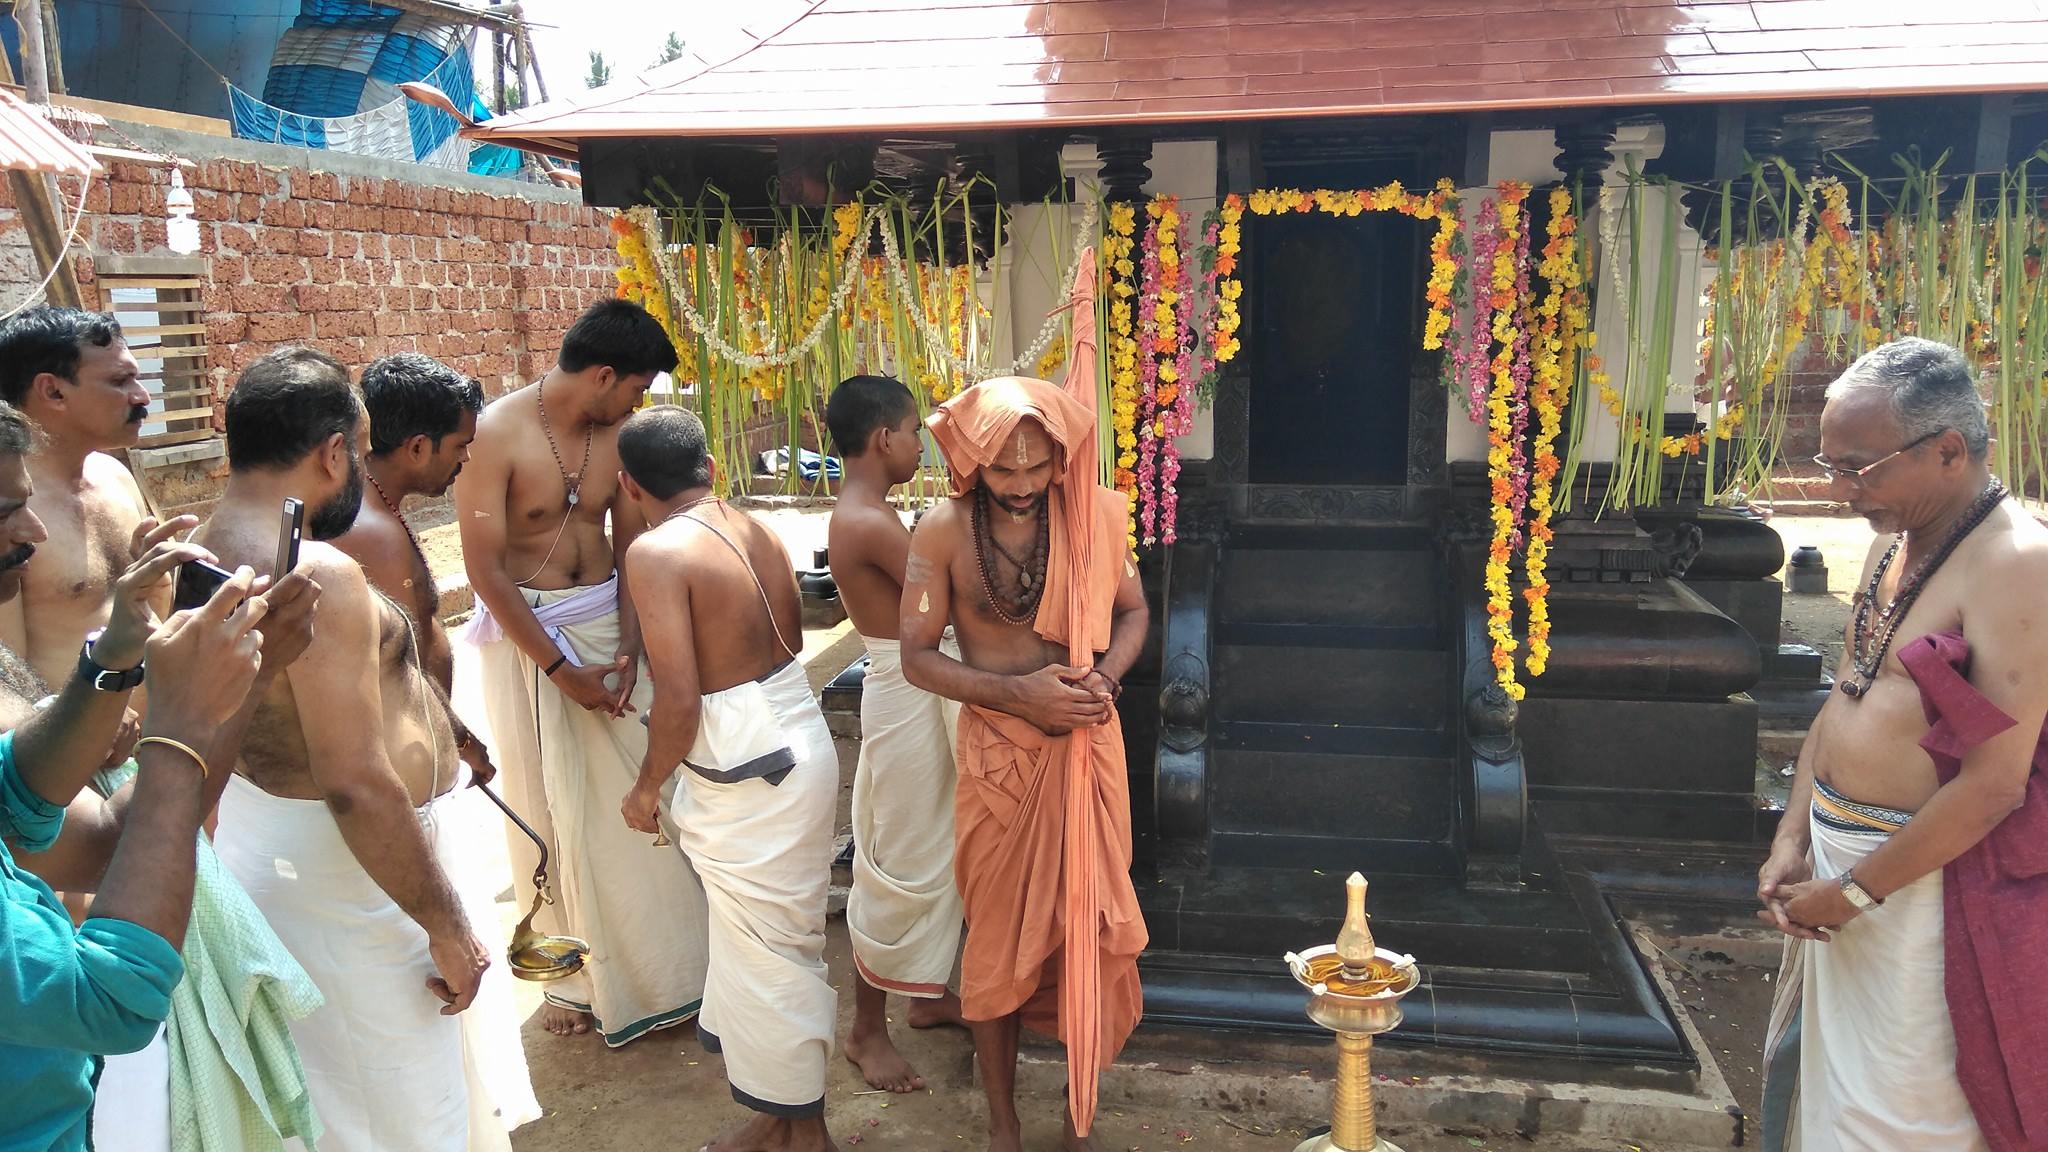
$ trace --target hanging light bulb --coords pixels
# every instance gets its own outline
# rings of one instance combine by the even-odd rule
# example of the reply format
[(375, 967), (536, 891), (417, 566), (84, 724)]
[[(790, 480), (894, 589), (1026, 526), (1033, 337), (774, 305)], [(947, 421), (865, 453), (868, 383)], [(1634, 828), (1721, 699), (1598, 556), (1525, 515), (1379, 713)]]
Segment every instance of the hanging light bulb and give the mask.
[(200, 250), (200, 227), (194, 215), (194, 201), (190, 192), (186, 189), (181, 168), (173, 165), (171, 187), (166, 197), (167, 219), (167, 244), (172, 252), (181, 255), (192, 255)]

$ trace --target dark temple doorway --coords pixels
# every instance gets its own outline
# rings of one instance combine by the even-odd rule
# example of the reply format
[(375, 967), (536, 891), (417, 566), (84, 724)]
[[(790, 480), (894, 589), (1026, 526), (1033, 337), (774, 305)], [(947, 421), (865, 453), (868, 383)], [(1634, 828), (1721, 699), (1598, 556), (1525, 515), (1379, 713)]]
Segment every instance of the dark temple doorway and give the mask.
[(1345, 218), (1317, 212), (1250, 218), (1251, 377), (1248, 479), (1254, 483), (1295, 484), (1394, 485), (1406, 482), (1410, 377), (1420, 337), (1418, 310), (1424, 279), (1425, 238), (1422, 223), (1388, 211)]

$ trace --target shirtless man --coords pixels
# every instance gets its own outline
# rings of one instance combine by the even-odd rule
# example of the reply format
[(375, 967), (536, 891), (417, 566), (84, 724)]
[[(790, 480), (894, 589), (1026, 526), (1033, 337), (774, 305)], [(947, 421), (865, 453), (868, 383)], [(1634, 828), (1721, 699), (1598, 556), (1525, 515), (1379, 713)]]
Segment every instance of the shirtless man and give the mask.
[(138, 529), (150, 510), (127, 466), (110, 454), (134, 446), (151, 399), (114, 316), (45, 305), (24, 312), (0, 325), (0, 399), (17, 407), (41, 429), (44, 438), (28, 461), (35, 492), (33, 508), (51, 535), (38, 564), (26, 569), (22, 594), (0, 607), (0, 643), (25, 656), (45, 681), (63, 683), (87, 634), (108, 623), (113, 583), (127, 567)]
[(328, 356), (291, 347), (262, 357), (243, 372), (225, 403), (230, 476), (224, 494), (195, 539), (228, 563), (269, 571), (276, 557), (281, 501), (295, 496), (308, 510), (299, 566), (322, 588), (312, 645), (268, 694), (245, 741), (243, 760), (221, 803), (216, 850), (326, 996), (326, 1005), (292, 1028), (325, 1133), (322, 1149), (463, 1151), (468, 1139), (467, 1094), (456, 1013), (467, 1007), (489, 962), (432, 850), (433, 803), (458, 777), (453, 734), (421, 662), (416, 631), (404, 609), (371, 588), (357, 562), (328, 543), (348, 530), (361, 503), (370, 425), (344, 369)]
[[(2048, 1102), (2014, 1084), (2039, 1083), (2040, 1067), (2008, 1068), (2005, 1053), (2034, 1050), (2034, 1039), (2011, 1031), (2039, 1027), (2043, 1008), (2038, 951), (2017, 942), (2048, 930), (2039, 863), (2048, 801), (2030, 782), (2048, 760), (2037, 748), (2048, 712), (2048, 532), (1990, 476), (1986, 414), (1967, 361), (1946, 345), (1910, 338), (1873, 349), (1829, 388), (1818, 458), (1835, 492), (1877, 530), (1836, 684), (1802, 746), (1795, 785), (1759, 882), (1762, 919), (1793, 937), (1772, 1032), (1789, 1036), (1769, 1053), (1765, 1142), (1792, 1132), (1808, 1152), (1841, 1148), (1961, 1149), (2018, 1146), (2016, 1110), (2036, 1133)], [(1797, 1110), (1784, 1105), (1796, 1078)], [(1927, 706), (1941, 718), (1932, 732)]]
[[(422, 664), (444, 700), (452, 688), (453, 658), (448, 635), (439, 618), (439, 596), (422, 550), (399, 510), (408, 496), (438, 497), (446, 493), (466, 461), (483, 403), (482, 384), (421, 353), (403, 352), (380, 358), (365, 367), (359, 383), (370, 422), (370, 451), (363, 467), (372, 498), (364, 500), (352, 527), (333, 543), (359, 563), (373, 586), (405, 607), (419, 633)], [(496, 773), (483, 746), (449, 707), (448, 714), (461, 755), (476, 783), (488, 783)]]
[[(963, 703), (957, 730), (956, 871), (968, 921), (960, 991), (989, 1105), (990, 1148), (1002, 1152), (1021, 1148), (1013, 1086), (1020, 1025), (1069, 1037), (1068, 1148), (1086, 1148), (1098, 1069), (1118, 1052), (1142, 1012), (1135, 959), (1147, 940), (1130, 879), (1130, 815), (1122, 736), (1113, 701), (1143, 642), (1149, 617), (1137, 571), (1128, 559), (1126, 501), (1092, 479), (1093, 413), (1050, 382), (1002, 377), (981, 383), (942, 405), (929, 422), (951, 473), (954, 497), (928, 512), (913, 534), (902, 599), (900, 635), (905, 675), (912, 684)], [(1068, 838), (1082, 838), (1090, 875), (1075, 875)], [(1077, 806), (1068, 781), (1078, 770), (1088, 773), (1086, 803)], [(955, 660), (940, 649), (947, 623), (956, 628), (961, 656)], [(1071, 620), (1071, 596), (1077, 582), (1085, 589), (1086, 618)], [(1098, 981), (1061, 981), (1081, 963), (1098, 971)], [(1085, 562), (1077, 541), (1088, 532)]]
[(818, 1152), (834, 1148), (823, 1117), (824, 1080), (836, 1016), (836, 999), (823, 958), (838, 765), (830, 734), (797, 654), (802, 642), (800, 601), (787, 552), (772, 531), (717, 499), (703, 424), (687, 409), (665, 404), (634, 415), (618, 433), (622, 488), (650, 527), (627, 553), (628, 574), (640, 595), (654, 694), (645, 759), (620, 809), (628, 827), (655, 832), (664, 791), (675, 776), (673, 821), (709, 896), (711, 957), (698, 1033), (709, 1051), (722, 1052), (733, 1096), (756, 1115), (709, 1146), (715, 1152)]
[(825, 417), (846, 474), (830, 518), (829, 553), (841, 597), (870, 657), (861, 697), (862, 739), (853, 797), (855, 856), (847, 919), (855, 961), (855, 1017), (843, 1047), (871, 1087), (906, 1093), (925, 1086), (923, 1079), (896, 1048), (889, 1034), (886, 1010), (889, 991), (911, 998), (907, 1022), (913, 1029), (963, 1023), (957, 996), (946, 987), (957, 956), (962, 920), (953, 871), (954, 766), (950, 703), (905, 681), (897, 642), (904, 571), (911, 535), (888, 498), (889, 490), (915, 476), (924, 446), (916, 400), (904, 385), (889, 377), (863, 375), (843, 380), (831, 393)]
[[(656, 374), (675, 368), (677, 355), (661, 325), (639, 305), (613, 298), (589, 307), (565, 335), (555, 368), (539, 382), (494, 401), (480, 417), (470, 461), (454, 486), (465, 566), (480, 607), (458, 639), (476, 645), (485, 716), (505, 798), (548, 843), (561, 901), (543, 911), (537, 928), (581, 937), (593, 946), (585, 971), (547, 985), (543, 1024), (556, 1035), (596, 1030), (612, 1047), (694, 1017), (702, 996), (706, 942), (704, 892), (684, 855), (662, 840), (639, 837), (620, 824), (618, 806), (635, 782), (648, 737), (636, 714), (649, 706), (652, 690), (640, 677), (641, 638), (627, 579), (613, 568), (644, 523), (618, 486), (617, 427), (642, 401)], [(525, 838), (507, 833), (519, 901), (529, 905), (535, 851)]]

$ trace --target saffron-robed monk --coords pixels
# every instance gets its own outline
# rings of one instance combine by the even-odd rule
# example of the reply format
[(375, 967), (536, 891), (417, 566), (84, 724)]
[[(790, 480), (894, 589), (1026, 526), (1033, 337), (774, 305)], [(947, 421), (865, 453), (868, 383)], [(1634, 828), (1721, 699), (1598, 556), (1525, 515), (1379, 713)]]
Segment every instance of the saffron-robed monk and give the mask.
[[(1123, 676), (1139, 654), (1148, 625), (1145, 597), (1126, 548), (1128, 510), (1123, 495), (1095, 484), (1083, 454), (1094, 449), (1093, 414), (1054, 385), (1029, 378), (985, 380), (942, 406), (929, 420), (951, 473), (954, 497), (928, 512), (914, 532), (903, 592), (900, 638), (909, 682), (964, 704), (957, 731), (956, 872), (968, 921), (960, 990), (989, 1104), (990, 1148), (1010, 1152), (1021, 1146), (1013, 1083), (1020, 1024), (1061, 1037), (1069, 1047), (1070, 1098), (1066, 1129), (1068, 1148), (1087, 1148), (1096, 1072), (1118, 1052), (1142, 1013), (1136, 959), (1147, 938), (1130, 879), (1130, 814), (1121, 728), (1113, 704)], [(1084, 837), (1085, 875), (1071, 874), (1068, 838)], [(947, 657), (939, 647), (948, 622), (957, 630), (961, 658)], [(1084, 589), (1087, 619), (1069, 619), (1076, 582)], [(1097, 982), (1061, 979), (1084, 962), (1100, 973)]]
[(1881, 346), (1857, 360), (1828, 390), (1819, 456), (1835, 494), (1877, 529), (1836, 682), (1801, 748), (1795, 785), (1759, 882), (1760, 916), (1791, 937), (1766, 1053), (1765, 1144), (1821, 1152), (1837, 1149), (2038, 1149), (2048, 1137), (2048, 1069), (2036, 1034), (2048, 1014), (2048, 738), (2048, 531), (1990, 475), (1987, 415), (1970, 366), (1953, 347), (1911, 338)]

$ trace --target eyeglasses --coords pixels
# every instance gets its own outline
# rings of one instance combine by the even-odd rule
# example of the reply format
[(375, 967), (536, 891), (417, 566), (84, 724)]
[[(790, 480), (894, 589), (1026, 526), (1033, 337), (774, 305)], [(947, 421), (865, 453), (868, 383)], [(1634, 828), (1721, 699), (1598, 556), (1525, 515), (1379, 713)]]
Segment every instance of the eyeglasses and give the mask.
[(1854, 468), (1836, 465), (1822, 455), (1815, 455), (1811, 460), (1831, 479), (1847, 480), (1861, 485), (1864, 477), (1882, 465), (1929, 441), (1948, 429), (1939, 428), (1918, 438), (1899, 449), (1869, 464)]

